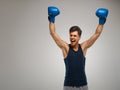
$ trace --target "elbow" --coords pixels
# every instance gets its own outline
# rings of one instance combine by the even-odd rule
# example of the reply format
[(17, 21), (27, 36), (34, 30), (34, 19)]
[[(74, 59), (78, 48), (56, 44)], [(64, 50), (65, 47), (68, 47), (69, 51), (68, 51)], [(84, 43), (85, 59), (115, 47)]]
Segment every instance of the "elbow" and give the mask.
[(55, 32), (50, 32), (50, 35), (53, 36), (55, 35)]
[(53, 35), (54, 33), (55, 32), (50, 32), (50, 35)]

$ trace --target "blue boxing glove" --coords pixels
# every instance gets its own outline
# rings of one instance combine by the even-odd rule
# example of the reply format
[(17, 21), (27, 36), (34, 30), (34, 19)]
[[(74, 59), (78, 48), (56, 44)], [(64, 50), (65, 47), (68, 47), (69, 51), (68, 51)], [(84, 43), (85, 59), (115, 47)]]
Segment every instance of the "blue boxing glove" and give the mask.
[(49, 6), (51, 7), (48, 7), (48, 18), (49, 22), (53, 22), (54, 24), (55, 20), (55, 17), (60, 14), (60, 12), (58, 8), (53, 6)]
[(99, 24), (104, 25), (106, 21), (106, 19), (108, 15), (108, 9), (104, 8), (99, 8), (96, 12), (96, 16), (99, 17)]

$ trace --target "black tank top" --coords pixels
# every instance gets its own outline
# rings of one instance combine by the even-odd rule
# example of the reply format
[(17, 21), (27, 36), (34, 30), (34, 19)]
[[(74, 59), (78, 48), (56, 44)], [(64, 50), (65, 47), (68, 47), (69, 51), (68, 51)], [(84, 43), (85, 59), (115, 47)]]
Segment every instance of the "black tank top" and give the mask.
[(72, 87), (76, 86), (77, 87), (87, 85), (87, 80), (85, 72), (85, 58), (82, 51), (80, 44), (78, 50), (79, 51), (74, 51), (70, 45), (69, 46), (69, 50), (68, 55), (64, 60), (66, 69), (66, 73), (64, 82), (64, 86), (74, 86)]

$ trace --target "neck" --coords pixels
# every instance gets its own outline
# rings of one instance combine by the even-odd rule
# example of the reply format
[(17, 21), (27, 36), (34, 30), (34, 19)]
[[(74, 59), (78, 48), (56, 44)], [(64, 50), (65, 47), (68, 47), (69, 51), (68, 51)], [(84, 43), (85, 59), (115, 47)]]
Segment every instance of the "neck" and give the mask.
[(75, 44), (77, 45), (71, 46), (73, 50), (78, 51), (78, 48), (79, 44)]

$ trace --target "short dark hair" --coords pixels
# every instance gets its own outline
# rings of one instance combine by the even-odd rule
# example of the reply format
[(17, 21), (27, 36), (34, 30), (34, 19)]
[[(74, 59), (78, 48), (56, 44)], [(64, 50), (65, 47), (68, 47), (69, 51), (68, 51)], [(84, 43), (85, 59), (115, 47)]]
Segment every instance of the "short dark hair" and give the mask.
[(77, 31), (79, 36), (81, 36), (82, 32), (82, 31), (79, 26), (72, 26), (69, 31), (69, 33), (76, 31)]

